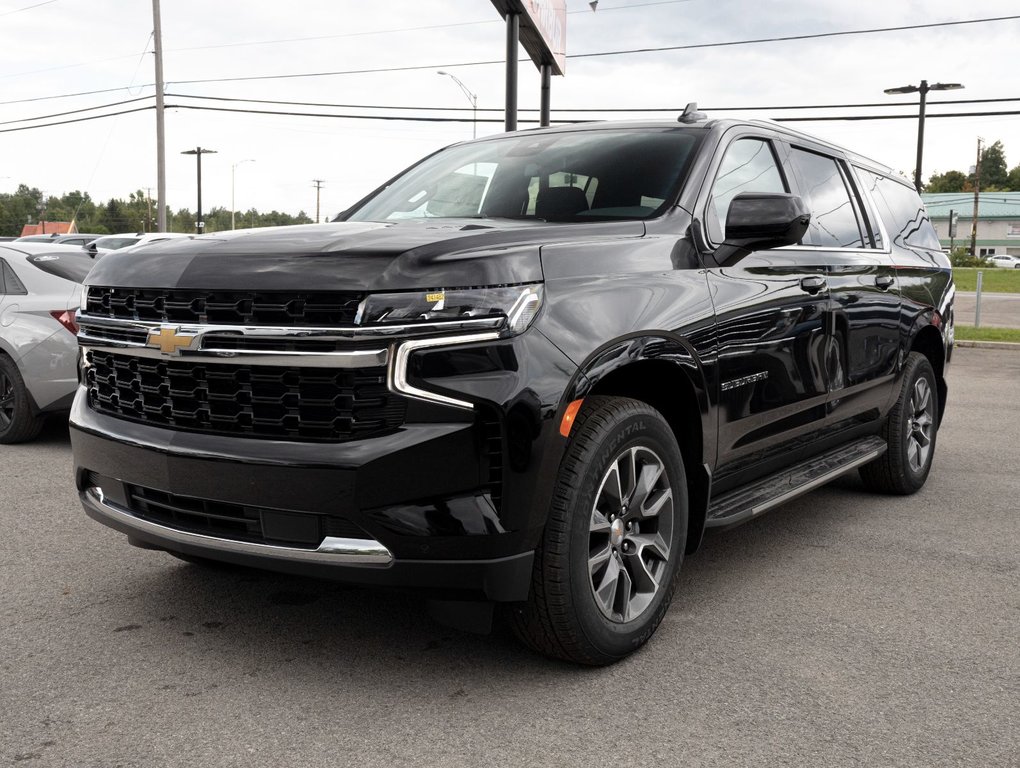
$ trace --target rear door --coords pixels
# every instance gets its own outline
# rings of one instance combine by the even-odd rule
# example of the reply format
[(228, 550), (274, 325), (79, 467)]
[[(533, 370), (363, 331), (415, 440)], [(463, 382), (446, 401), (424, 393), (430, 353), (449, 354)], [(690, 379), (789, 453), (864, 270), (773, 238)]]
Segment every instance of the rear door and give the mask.
[(833, 427), (849, 426), (876, 418), (886, 402), (897, 364), (901, 304), (899, 283), (889, 250), (884, 239), (868, 195), (862, 189), (854, 172), (844, 159), (819, 147), (792, 144), (787, 156), (792, 181), (813, 215), (809, 229), (798, 249), (810, 249), (824, 266), (830, 295), (825, 358), (826, 374), (830, 396), (827, 407)]
[[(792, 445), (816, 430), (825, 417), (828, 394), (825, 366), (826, 313), (829, 302), (825, 265), (814, 250), (784, 248), (754, 252), (730, 267), (708, 267), (708, 282), (715, 307), (719, 386), (719, 434), (716, 485), (720, 490), (758, 474), (763, 461), (782, 457)], [(779, 154), (783, 148), (769, 136), (745, 129), (728, 138), (717, 152), (703, 209), (703, 227), (709, 246), (716, 247), (725, 239), (725, 216), (730, 200), (741, 192), (790, 192), (791, 186)]]

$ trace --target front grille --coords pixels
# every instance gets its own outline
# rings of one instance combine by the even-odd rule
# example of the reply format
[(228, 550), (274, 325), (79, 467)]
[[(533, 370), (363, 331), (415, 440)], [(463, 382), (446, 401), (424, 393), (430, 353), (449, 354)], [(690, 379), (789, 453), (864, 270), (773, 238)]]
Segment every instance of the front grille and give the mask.
[(371, 537), (362, 529), (345, 517), (278, 510), (184, 496), (133, 485), (126, 485), (129, 508), (137, 517), (177, 530), (239, 541), (300, 547), (314, 549), (320, 545), (324, 537), (367, 539)]
[(146, 289), (93, 287), (88, 290), (83, 314), (99, 318), (193, 324), (305, 326), (339, 326), (354, 324), (359, 304), (366, 294), (354, 292), (215, 291), (180, 289)]
[(88, 350), (85, 382), (90, 407), (99, 412), (147, 424), (187, 431), (256, 438), (338, 442), (376, 436), (397, 429), (404, 421), (407, 401), (389, 391), (386, 382), (386, 368), (340, 369), (209, 364), (199, 362), (150, 359)]

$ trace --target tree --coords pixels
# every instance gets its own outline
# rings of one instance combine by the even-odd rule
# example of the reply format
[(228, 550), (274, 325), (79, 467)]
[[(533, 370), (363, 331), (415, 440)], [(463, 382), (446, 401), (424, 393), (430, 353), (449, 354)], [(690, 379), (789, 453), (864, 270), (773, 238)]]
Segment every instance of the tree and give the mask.
[(1009, 171), (1007, 178), (1007, 182), (1006, 186), (1008, 191), (1020, 191), (1020, 164)]
[(924, 187), (924, 192), (940, 193), (959, 192), (963, 192), (968, 181), (967, 177), (963, 172), (952, 170), (941, 174), (935, 174), (931, 176), (928, 182)]
[[(997, 140), (991, 145), (985, 148), (981, 156), (980, 167), (981, 171), (980, 178), (980, 185), (982, 190), (1004, 190), (1008, 182), (1007, 166), (1002, 143)], [(973, 175), (970, 180), (974, 182)]]

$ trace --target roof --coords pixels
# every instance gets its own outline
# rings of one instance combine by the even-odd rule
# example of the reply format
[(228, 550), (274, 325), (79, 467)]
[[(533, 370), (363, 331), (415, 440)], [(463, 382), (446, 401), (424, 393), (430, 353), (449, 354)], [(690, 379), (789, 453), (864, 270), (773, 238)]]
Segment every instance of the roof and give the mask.
[[(925, 193), (921, 195), (930, 217), (948, 219), (950, 210), (954, 211), (962, 218), (972, 218), (974, 193), (959, 192), (957, 193)], [(1020, 192), (988, 192), (979, 194), (979, 219), (1013, 219), (1020, 220)]]
[(43, 234), (74, 234), (78, 232), (74, 222), (45, 221), (39, 224), (25, 224), (20, 236), (25, 236)]

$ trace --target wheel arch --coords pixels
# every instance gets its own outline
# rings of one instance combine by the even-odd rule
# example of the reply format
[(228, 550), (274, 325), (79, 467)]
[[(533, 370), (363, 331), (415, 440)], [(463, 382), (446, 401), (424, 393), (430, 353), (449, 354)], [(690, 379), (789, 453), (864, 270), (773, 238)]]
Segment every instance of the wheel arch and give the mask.
[(714, 433), (709, 422), (709, 402), (706, 378), (699, 360), (688, 342), (671, 334), (652, 335), (642, 334), (619, 339), (598, 349), (580, 367), (577, 387), (564, 403), (591, 395), (605, 395), (630, 398), (642, 401), (659, 411), (670, 427), (681, 450), (688, 484), (689, 510), (687, 554), (694, 553), (702, 540), (711, 482), (711, 467), (715, 453)]
[(913, 335), (909, 351), (922, 353), (929, 361), (935, 374), (938, 394), (938, 419), (940, 424), (944, 414), (946, 402), (947, 386), (945, 377), (946, 355), (942, 334), (934, 324), (928, 324), (919, 328)]

